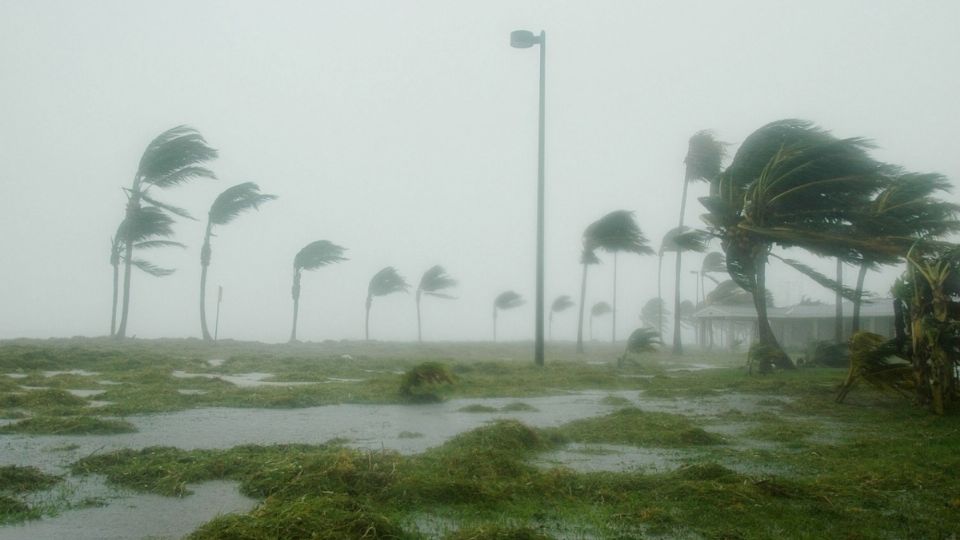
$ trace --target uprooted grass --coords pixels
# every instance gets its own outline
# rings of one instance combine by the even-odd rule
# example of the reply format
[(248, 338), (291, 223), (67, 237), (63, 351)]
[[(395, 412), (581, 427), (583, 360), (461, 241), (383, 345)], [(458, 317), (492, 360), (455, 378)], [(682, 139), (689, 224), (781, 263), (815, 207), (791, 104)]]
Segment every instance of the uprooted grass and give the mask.
[(639, 446), (680, 447), (721, 444), (725, 441), (719, 436), (705, 431), (701, 428), (694, 425), (690, 419), (683, 415), (657, 412), (646, 412), (634, 407), (627, 407), (604, 416), (574, 421), (552, 431), (557, 438), (582, 443), (607, 443)]

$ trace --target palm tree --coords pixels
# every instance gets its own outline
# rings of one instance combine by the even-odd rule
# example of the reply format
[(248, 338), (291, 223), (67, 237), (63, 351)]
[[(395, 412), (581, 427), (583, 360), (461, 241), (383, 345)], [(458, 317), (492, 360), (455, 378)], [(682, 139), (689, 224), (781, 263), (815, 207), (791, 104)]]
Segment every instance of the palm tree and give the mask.
[(303, 270), (314, 270), (321, 267), (347, 260), (344, 256), (345, 248), (325, 240), (319, 240), (308, 244), (298, 252), (293, 261), (293, 283), (292, 287), (293, 309), (293, 321), (290, 342), (296, 342), (300, 292), (301, 292), (301, 275)]
[[(704, 218), (722, 242), (730, 275), (742, 287), (752, 294), (758, 315), (759, 345), (771, 356), (766, 360), (781, 368), (792, 368), (793, 364), (778, 342), (769, 324), (766, 307), (765, 267), (774, 244), (785, 247), (800, 247), (820, 255), (854, 260), (861, 252), (895, 254), (903, 251), (903, 240), (886, 237), (863, 238), (854, 224), (859, 210), (866, 207), (873, 195), (883, 184), (884, 167), (867, 155), (868, 143), (858, 138), (838, 139), (808, 122), (799, 120), (781, 120), (762, 127), (747, 137), (728, 168), (711, 183), (711, 195), (700, 199), (709, 212)], [(810, 276), (835, 290), (839, 284), (822, 276)], [(806, 266), (784, 261), (801, 271)]]
[[(880, 236), (889, 235), (932, 239), (960, 230), (960, 223), (957, 219), (960, 206), (938, 199), (935, 194), (949, 191), (951, 186), (948, 178), (936, 173), (901, 173), (897, 172), (877, 195), (872, 200), (856, 223), (864, 236)], [(860, 263), (853, 302), (852, 334), (858, 332), (860, 325), (860, 312), (863, 295), (863, 284), (867, 271), (883, 264), (896, 264), (902, 257), (885, 257), (874, 254), (865, 254)]]
[[(705, 251), (710, 238), (708, 234), (704, 231), (694, 229), (684, 226), (680, 226), (670, 230), (665, 234), (658, 252), (658, 298), (662, 299), (661, 290), (662, 262), (665, 252), (675, 252), (679, 255), (683, 251), (701, 252)], [(680, 339), (680, 323), (679, 319), (680, 291), (679, 287), (675, 287), (674, 302), (674, 330), (673, 353), (678, 354), (682, 352), (682, 345)], [(662, 318), (657, 326), (662, 333)]]
[(369, 317), (374, 297), (379, 296), (383, 296), (399, 292), (405, 292), (409, 289), (409, 285), (393, 266), (388, 266), (377, 272), (371, 279), (368, 286), (368, 293), (365, 304), (366, 309), (365, 324), (365, 339), (369, 342)]
[(493, 331), (494, 343), (497, 339), (497, 321), (498, 311), (501, 310), (513, 309), (522, 305), (525, 303), (521, 295), (511, 290), (509, 290), (499, 294), (494, 300), (493, 309)]
[(641, 321), (645, 327), (649, 327), (655, 329), (661, 324), (663, 315), (665, 314), (669, 317), (670, 312), (667, 308), (663, 306), (663, 302), (661, 298), (654, 297), (647, 301), (642, 308), (641, 313)]
[(422, 294), (439, 298), (448, 299), (453, 299), (453, 296), (443, 293), (442, 291), (456, 286), (457, 282), (448, 275), (443, 267), (439, 265), (435, 265), (427, 270), (422, 276), (416, 292), (416, 302), (418, 333), (418, 342), (422, 342), (421, 325), (421, 315), (420, 302)]
[(600, 262), (595, 253), (587, 244), (587, 239), (584, 237), (584, 246), (581, 255), (581, 263), (583, 267), (582, 274), (581, 292), (579, 306), (578, 326), (577, 335), (577, 353), (584, 353), (583, 340), (583, 326), (584, 320), (585, 298), (587, 279), (587, 270), (589, 265), (599, 264)]
[(617, 255), (620, 252), (634, 253), (641, 255), (655, 253), (647, 244), (647, 240), (633, 218), (633, 213), (625, 210), (617, 210), (607, 214), (587, 227), (584, 236), (584, 249), (593, 252), (597, 249), (601, 249), (614, 255), (613, 304), (611, 308), (613, 321), (612, 326), (612, 340), (616, 341)]
[[(725, 144), (715, 139), (713, 133), (708, 130), (702, 130), (693, 135), (689, 140), (687, 154), (684, 160), (685, 168), (678, 230), (681, 234), (684, 230), (684, 220), (688, 186), (690, 182), (701, 181), (711, 182), (720, 175), (722, 168), (722, 163), (725, 153)], [(675, 263), (674, 325), (673, 348), (673, 354), (682, 354), (682, 347), (680, 327), (680, 296), (681, 258), (683, 249), (677, 249)]]
[[(111, 241), (111, 249), (110, 262), (113, 268), (113, 283), (111, 324), (110, 335), (114, 336), (116, 332), (117, 309), (119, 298), (119, 272), (120, 264), (124, 261), (125, 247), (125, 239), (131, 238), (134, 243), (134, 247), (139, 250), (163, 247), (186, 247), (181, 243), (165, 239), (173, 236), (173, 219), (158, 208), (149, 206), (137, 209), (132, 215), (130, 219), (124, 219)], [(152, 276), (160, 277), (172, 274), (174, 270), (159, 267), (143, 259), (134, 259), (131, 264)]]
[(554, 313), (559, 313), (564, 311), (575, 305), (569, 295), (561, 295), (555, 299), (551, 306), (549, 318), (549, 337), (552, 341), (552, 324)]
[[(706, 295), (704, 278), (710, 279), (715, 285), (719, 285), (720, 282), (709, 274), (716, 273), (721, 273), (725, 274), (727, 271), (725, 258), (722, 252), (710, 252), (703, 259), (699, 273), (701, 296), (701, 302), (706, 303)], [(712, 349), (714, 342), (713, 326), (712, 321), (708, 321), (706, 325), (706, 339), (708, 344), (708, 348)]]
[(602, 316), (613, 312), (613, 308), (606, 302), (601, 301), (594, 304), (591, 309), (590, 318), (590, 339), (593, 340), (593, 321), (595, 317)]
[(275, 195), (259, 193), (260, 188), (256, 183), (246, 182), (231, 187), (222, 192), (212, 204), (208, 214), (208, 218), (201, 255), (200, 306), (200, 316), (202, 336), (204, 340), (209, 341), (213, 339), (208, 330), (205, 309), (205, 295), (208, 267), (210, 263), (212, 251), (210, 244), (214, 226), (221, 226), (230, 223), (241, 214), (252, 209), (257, 211), (261, 204), (276, 199)]
[[(126, 191), (128, 199), (125, 215), (126, 220), (134, 220), (137, 213), (144, 204), (183, 217), (190, 217), (186, 211), (159, 201), (153, 198), (150, 192), (151, 188), (164, 189), (179, 185), (196, 178), (215, 178), (214, 173), (200, 165), (217, 157), (217, 151), (209, 146), (199, 132), (187, 126), (178, 126), (159, 135), (148, 145), (142, 156), (131, 188)], [(124, 266), (123, 294), (121, 320), (115, 336), (119, 338), (125, 337), (128, 324), (131, 274), (136, 242), (129, 229), (123, 238)]]

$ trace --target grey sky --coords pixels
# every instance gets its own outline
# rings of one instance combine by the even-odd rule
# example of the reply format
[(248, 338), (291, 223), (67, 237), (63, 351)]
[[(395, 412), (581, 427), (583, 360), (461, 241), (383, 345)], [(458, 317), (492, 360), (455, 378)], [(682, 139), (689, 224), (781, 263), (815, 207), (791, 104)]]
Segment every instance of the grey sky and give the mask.
[[(513, 288), (528, 298), (527, 306), (501, 316), (499, 335), (508, 340), (532, 337), (536, 157), (537, 51), (509, 48), (511, 29), (547, 30), (547, 298), (579, 292), (579, 236), (587, 224), (612, 209), (631, 209), (654, 246), (677, 221), (686, 139), (706, 127), (735, 145), (761, 124), (788, 116), (810, 119), (842, 136), (866, 136), (878, 143), (876, 157), (920, 171), (936, 171), (960, 179), (956, 134), (960, 128), (960, 40), (955, 36), (960, 4), (952, 1), (740, 2), (250, 2), (0, 1), (0, 187), (0, 338), (107, 334), (109, 326), (110, 292), (109, 240), (123, 214), (124, 196), (144, 147), (156, 134), (179, 123), (194, 125), (222, 155), (212, 166), (221, 179), (168, 190), (161, 197), (202, 217), (216, 194), (230, 185), (251, 180), (280, 199), (220, 230), (214, 244), (209, 288), (225, 287), (221, 327), (224, 337), (282, 342), (290, 333), (291, 258), (307, 242), (324, 238), (348, 247), (349, 262), (304, 274), (299, 336), (305, 340), (361, 338), (367, 280), (383, 266), (394, 265), (414, 284), (429, 266), (442, 263), (462, 284), (457, 301), (425, 300), (423, 333), (427, 339), (489, 339), (493, 296)], [(203, 222), (181, 222), (176, 237), (190, 248), (150, 254), (155, 261), (178, 268), (177, 274), (160, 280), (135, 272), (129, 333), (143, 337), (199, 335), (197, 299)], [(620, 257), (619, 335), (636, 325), (641, 304), (656, 294), (656, 257)], [(370, 333), (378, 339), (416, 339), (412, 294), (375, 300)], [(831, 296), (803, 277), (775, 267), (771, 280), (778, 303)], [(592, 267), (587, 302), (610, 301), (612, 266)], [(556, 320), (554, 334), (572, 339), (576, 317), (571, 310)], [(868, 287), (884, 292), (895, 271), (869, 277)], [(687, 215), (698, 216), (702, 184), (693, 188)], [(698, 268), (699, 257), (689, 256), (685, 267)], [(819, 269), (830, 271), (830, 261), (814, 260)]]

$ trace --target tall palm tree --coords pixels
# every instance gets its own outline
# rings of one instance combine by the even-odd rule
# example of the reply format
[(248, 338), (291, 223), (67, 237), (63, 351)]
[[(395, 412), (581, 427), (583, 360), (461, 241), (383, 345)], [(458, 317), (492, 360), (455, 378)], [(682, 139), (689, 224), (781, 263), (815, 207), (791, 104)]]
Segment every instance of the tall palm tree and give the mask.
[(613, 309), (609, 303), (601, 301), (594, 304), (591, 309), (590, 316), (590, 323), (589, 327), (590, 331), (590, 339), (594, 340), (593, 331), (593, 321), (595, 317), (601, 316), (612, 313)]
[(368, 293), (365, 304), (366, 309), (365, 324), (365, 339), (369, 341), (369, 317), (374, 297), (379, 296), (383, 296), (399, 292), (405, 292), (409, 290), (409, 285), (393, 266), (388, 266), (377, 272), (371, 279), (368, 286)]
[(585, 236), (583, 249), (581, 253), (581, 263), (583, 267), (582, 274), (581, 292), (579, 306), (577, 338), (577, 345), (576, 347), (577, 353), (584, 353), (583, 338), (583, 327), (584, 319), (585, 299), (587, 280), (587, 274), (588, 266), (601, 263), (593, 249), (589, 246)]
[[(200, 165), (217, 157), (217, 151), (209, 146), (199, 132), (187, 126), (178, 126), (160, 134), (147, 147), (142, 156), (131, 188), (125, 192), (128, 198), (125, 215), (125, 219), (133, 220), (137, 212), (146, 205), (183, 217), (190, 217), (186, 211), (159, 201), (152, 196), (151, 189), (165, 189), (176, 186), (196, 178), (215, 178), (214, 173)], [(123, 294), (121, 319), (115, 337), (124, 338), (127, 332), (130, 298), (131, 269), (133, 265), (136, 242), (128, 231), (123, 239), (124, 265)]]
[[(889, 181), (864, 210), (863, 215), (855, 222), (864, 236), (878, 236), (891, 235), (918, 238), (934, 239), (960, 230), (960, 222), (957, 218), (960, 206), (937, 198), (936, 194), (950, 192), (951, 184), (945, 176), (933, 173), (906, 173), (895, 171)], [(884, 257), (866, 253), (860, 263), (853, 302), (852, 334), (859, 331), (861, 305), (863, 297), (863, 284), (867, 271), (883, 264), (896, 264), (902, 257)]]
[(569, 295), (561, 295), (556, 298), (552, 304), (549, 316), (549, 321), (548, 325), (549, 329), (549, 337), (552, 341), (552, 323), (554, 314), (562, 312), (574, 306), (575, 305)]
[(347, 260), (343, 255), (346, 249), (326, 240), (318, 240), (307, 245), (298, 252), (293, 261), (293, 283), (292, 287), (293, 309), (293, 316), (292, 329), (290, 343), (297, 341), (297, 326), (299, 307), (299, 301), (301, 289), (301, 275), (304, 270), (314, 270), (321, 267)]
[[(111, 242), (110, 262), (113, 270), (112, 313), (110, 335), (116, 335), (117, 309), (119, 298), (119, 283), (120, 265), (124, 260), (126, 238), (132, 240), (136, 249), (140, 250), (164, 247), (175, 247), (186, 248), (182, 243), (166, 240), (174, 234), (172, 226), (174, 222), (171, 217), (156, 207), (141, 207), (132, 213), (131, 218), (123, 220)], [(161, 277), (174, 273), (173, 269), (161, 268), (143, 259), (134, 259), (131, 264), (148, 274), (157, 277)]]
[[(903, 251), (903, 241), (887, 237), (864, 238), (853, 223), (882, 184), (885, 167), (868, 156), (869, 143), (859, 138), (838, 139), (809, 122), (798, 120), (781, 120), (762, 127), (747, 137), (728, 168), (711, 183), (711, 195), (700, 199), (709, 212), (704, 218), (722, 242), (730, 275), (742, 287), (752, 293), (758, 316), (759, 343), (769, 354), (768, 361), (781, 368), (795, 367), (778, 342), (769, 324), (766, 306), (765, 268), (773, 246), (799, 247), (820, 255), (853, 260), (863, 252), (895, 254)], [(819, 283), (837, 285), (833, 280), (816, 278)], [(804, 265), (791, 264), (801, 271)]]
[(448, 275), (443, 267), (439, 265), (435, 265), (427, 270), (422, 276), (416, 292), (416, 301), (418, 336), (418, 342), (422, 342), (421, 323), (421, 313), (420, 302), (422, 293), (434, 297), (446, 299), (453, 299), (454, 297), (441, 291), (457, 286), (457, 282)]
[(201, 254), (200, 307), (200, 316), (202, 336), (204, 340), (209, 341), (213, 339), (208, 330), (205, 309), (205, 295), (208, 267), (210, 263), (212, 252), (210, 242), (214, 227), (229, 224), (241, 214), (250, 210), (258, 210), (261, 204), (276, 199), (275, 195), (260, 193), (260, 188), (256, 183), (246, 182), (231, 187), (222, 192), (213, 202), (208, 213), (208, 219)]
[[(681, 233), (684, 229), (684, 218), (688, 187), (690, 182), (702, 181), (711, 182), (720, 175), (722, 168), (722, 163), (725, 153), (725, 144), (716, 140), (712, 132), (708, 130), (703, 130), (694, 134), (689, 140), (687, 154), (684, 160), (685, 168), (678, 229)], [(677, 249), (675, 263), (674, 325), (673, 348), (673, 354), (682, 354), (682, 346), (679, 320), (680, 316), (680, 289), (682, 249)]]
[(612, 304), (612, 341), (616, 341), (617, 256), (618, 252), (634, 253), (640, 255), (652, 254), (655, 252), (647, 245), (648, 241), (634, 220), (632, 211), (618, 210), (609, 213), (588, 226), (584, 234), (584, 247), (593, 253), (597, 248), (614, 254), (614, 271)]
[(501, 293), (495, 298), (493, 306), (493, 331), (494, 343), (497, 339), (497, 321), (498, 311), (517, 308), (525, 303), (521, 295), (511, 290), (508, 290)]

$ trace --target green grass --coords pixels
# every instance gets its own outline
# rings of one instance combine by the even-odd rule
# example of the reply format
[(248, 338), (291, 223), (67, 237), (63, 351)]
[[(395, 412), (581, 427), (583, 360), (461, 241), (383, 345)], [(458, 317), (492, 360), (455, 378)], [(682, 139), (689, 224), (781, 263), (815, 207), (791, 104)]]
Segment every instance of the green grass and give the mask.
[[(567, 537), (634, 538), (645, 536), (708, 538), (949, 538), (960, 534), (960, 417), (935, 417), (899, 398), (859, 386), (842, 405), (832, 400), (844, 371), (820, 368), (747, 377), (740, 356), (687, 354), (682, 361), (726, 366), (712, 371), (667, 372), (678, 360), (667, 354), (638, 356), (636, 365), (618, 370), (613, 362), (621, 350), (597, 345), (585, 359), (575, 356), (570, 345), (549, 348), (547, 367), (533, 367), (528, 344), (441, 344), (431, 345), (342, 343), (270, 345), (189, 341), (84, 341), (0, 343), (0, 373), (25, 372), (29, 377), (0, 385), (1, 410), (30, 412), (31, 418), (62, 419), (72, 410), (77, 418), (91, 417), (85, 400), (64, 404), (65, 389), (101, 388), (112, 405), (97, 414), (165, 411), (207, 406), (292, 407), (338, 403), (403, 403), (400, 373), (426, 361), (443, 362), (457, 378), (445, 396), (460, 398), (525, 398), (579, 390), (628, 391), (640, 397), (640, 409), (615, 397), (601, 401), (621, 410), (548, 429), (536, 429), (515, 421), (499, 421), (460, 435), (418, 455), (350, 449), (337, 440), (323, 445), (242, 446), (224, 450), (143, 449), (96, 454), (73, 463), (72, 474), (102, 473), (110, 484), (171, 496), (189, 496), (188, 484), (218, 479), (238, 480), (242, 492), (263, 502), (248, 515), (219, 517), (195, 532), (194, 538), (279, 538), (335, 531), (341, 539), (367, 532), (369, 538), (563, 538)], [(538, 457), (570, 442), (663, 449), (682, 457), (683, 467), (669, 472), (578, 472), (564, 467), (544, 468), (532, 465)], [(324, 381), (331, 377), (366, 380), (290, 387), (239, 388), (219, 380), (172, 378), (173, 370), (201, 373), (271, 372), (282, 381)], [(757, 396), (753, 404), (722, 405), (693, 414), (675, 414), (643, 410), (643, 399), (652, 397), (681, 404), (730, 394)], [(39, 386), (45, 369), (83, 369), (99, 373), (96, 377), (66, 375), (49, 378), (57, 393), (19, 390), (20, 380)], [(736, 428), (721, 437), (708, 430), (732, 424)], [(203, 395), (182, 395), (178, 389), (205, 390)], [(209, 358), (224, 358), (223, 366), (209, 367)], [(584, 360), (607, 361), (606, 365), (589, 365)], [(98, 385), (102, 379), (123, 384)]]
[(102, 418), (86, 416), (40, 416), (28, 418), (0, 427), (0, 433), (16, 433), (40, 435), (101, 435), (137, 432), (136, 428), (130, 423), (124, 420)]
[(27, 493), (49, 489), (61, 481), (60, 477), (47, 474), (34, 467), (9, 466), (0, 466), (0, 524), (15, 523), (30, 519), (38, 519), (42, 513), (39, 509), (32, 506), (22, 499)]

